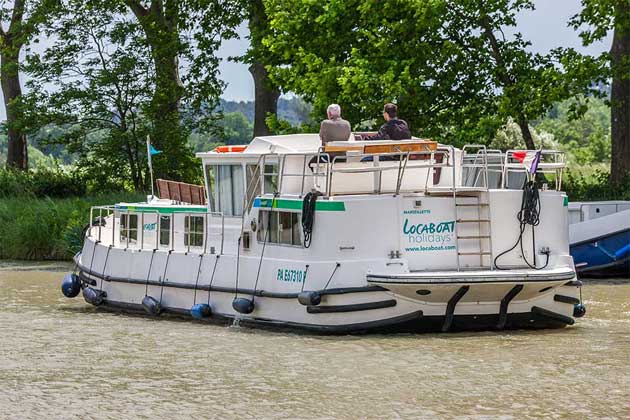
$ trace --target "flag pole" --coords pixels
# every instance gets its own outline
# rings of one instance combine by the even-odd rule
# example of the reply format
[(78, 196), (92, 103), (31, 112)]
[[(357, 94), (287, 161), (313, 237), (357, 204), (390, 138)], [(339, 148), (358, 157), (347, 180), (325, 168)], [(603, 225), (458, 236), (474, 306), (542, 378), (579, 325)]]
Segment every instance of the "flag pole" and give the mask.
[(154, 182), (153, 175), (152, 160), (150, 144), (150, 135), (147, 135), (146, 143), (147, 145), (147, 149), (148, 165), (150, 173), (151, 189), (151, 197), (153, 198), (155, 197), (154, 190)]

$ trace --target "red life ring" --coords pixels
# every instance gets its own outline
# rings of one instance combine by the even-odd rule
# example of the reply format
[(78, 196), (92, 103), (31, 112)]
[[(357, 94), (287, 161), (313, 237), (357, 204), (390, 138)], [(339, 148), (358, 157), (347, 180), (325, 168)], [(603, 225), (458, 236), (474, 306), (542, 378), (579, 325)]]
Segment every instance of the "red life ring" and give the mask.
[(221, 153), (226, 153), (235, 152), (240, 153), (244, 151), (247, 147), (248, 146), (244, 146), (240, 145), (241, 146), (219, 146), (214, 149), (214, 152)]

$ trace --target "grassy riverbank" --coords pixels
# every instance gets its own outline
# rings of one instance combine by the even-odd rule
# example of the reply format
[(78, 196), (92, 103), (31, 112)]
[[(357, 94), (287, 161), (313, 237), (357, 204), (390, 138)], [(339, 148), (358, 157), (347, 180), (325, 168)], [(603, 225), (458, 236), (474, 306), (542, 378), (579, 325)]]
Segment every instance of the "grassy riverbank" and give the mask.
[(30, 260), (69, 260), (81, 247), (81, 234), (84, 227), (89, 221), (89, 210), (91, 206), (96, 205), (113, 204), (124, 201), (137, 201), (145, 199), (144, 195), (131, 193), (101, 195), (94, 197), (68, 198), (40, 198), (22, 197), (0, 198), (0, 259)]
[[(117, 203), (126, 201), (131, 202), (143, 201), (146, 197), (142, 194), (125, 192), (115, 193), (95, 192), (88, 182), (74, 174), (57, 171), (45, 171), (26, 173), (19, 173), (0, 170), (0, 259), (25, 260), (70, 260), (73, 255), (80, 250), (82, 243), (82, 230), (89, 221), (89, 211), (91, 206)], [(619, 187), (613, 187), (604, 168), (591, 167), (581, 170), (571, 169), (564, 178), (563, 189), (568, 193), (570, 201), (611, 200), (630, 200), (630, 180)]]

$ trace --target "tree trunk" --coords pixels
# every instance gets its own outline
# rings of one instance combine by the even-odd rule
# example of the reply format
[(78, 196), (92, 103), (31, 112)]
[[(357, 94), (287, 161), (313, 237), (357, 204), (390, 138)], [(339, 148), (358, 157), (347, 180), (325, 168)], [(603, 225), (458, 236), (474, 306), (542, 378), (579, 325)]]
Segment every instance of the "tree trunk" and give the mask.
[(136, 16), (146, 36), (151, 52), (155, 69), (155, 89), (148, 112), (153, 125), (151, 140), (156, 149), (163, 151), (163, 158), (155, 159), (154, 164), (154, 170), (157, 177), (167, 177), (174, 180), (187, 179), (188, 175), (193, 173), (191, 157), (186, 144), (187, 140), (181, 125), (180, 116), (180, 103), (185, 90), (179, 74), (179, 64), (178, 60), (181, 45), (177, 23), (179, 10), (177, 1), (164, 2), (156, 0), (152, 1), (149, 6), (145, 8), (138, 0), (125, 0), (128, 6)]
[(177, 177), (179, 163), (177, 157), (181, 155), (185, 145), (185, 140), (181, 126), (180, 115), (180, 104), (184, 89), (179, 74), (177, 54), (167, 51), (161, 46), (152, 47), (156, 73), (156, 82), (155, 91), (151, 101), (151, 118), (153, 122), (153, 128), (152, 142), (157, 149), (164, 151), (167, 156), (172, 157), (166, 163), (166, 168), (161, 169), (158, 164), (155, 171), (159, 175), (164, 170), (164, 175), (171, 177)]
[(266, 122), (267, 114), (277, 114), (277, 103), (280, 93), (278, 89), (273, 87), (269, 79), (267, 71), (261, 62), (256, 62), (249, 66), (249, 70), (254, 80), (255, 90), (255, 110), (253, 136), (262, 136), (271, 134)]
[[(614, 32), (613, 41), (611, 50), (613, 75), (611, 95), (611, 135), (612, 139), (611, 162), (611, 180), (614, 185), (620, 185), (630, 174), (630, 72), (624, 64), (630, 60), (630, 30), (621, 31), (618, 26)], [(630, 6), (616, 6), (621, 8)], [(623, 13), (619, 9), (618, 14)]]
[(269, 78), (264, 62), (265, 52), (265, 48), (262, 42), (268, 28), (268, 20), (262, 0), (252, 0), (250, 3), (250, 18), (249, 20), (251, 64), (249, 70), (254, 80), (255, 92), (255, 110), (253, 136), (269, 135), (270, 132), (266, 123), (267, 114), (277, 114), (277, 101), (280, 95), (278, 87), (274, 85)]
[(6, 164), (8, 168), (24, 170), (28, 170), (27, 139), (21, 128), (21, 113), (18, 101), (22, 94), (19, 78), (18, 67), (19, 69), (19, 48), (15, 48), (9, 43), (5, 43), (3, 54), (0, 57), (0, 76), (7, 118), (8, 151)]
[(534, 150), (536, 149), (531, 132), (529, 128), (529, 121), (525, 117), (521, 115), (518, 120), (518, 124), (520, 128), (522, 133), (523, 139), (528, 150)]

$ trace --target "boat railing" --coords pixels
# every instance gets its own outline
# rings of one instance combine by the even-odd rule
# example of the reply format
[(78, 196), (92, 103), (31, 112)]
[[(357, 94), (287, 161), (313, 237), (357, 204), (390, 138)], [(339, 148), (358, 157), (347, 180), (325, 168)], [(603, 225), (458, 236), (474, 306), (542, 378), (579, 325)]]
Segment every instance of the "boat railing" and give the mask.
[[(279, 191), (281, 191), (281, 187), (285, 178), (300, 178), (300, 185), (299, 196), (303, 196), (307, 192), (305, 189), (308, 179), (312, 179), (312, 184), (315, 189), (322, 192), (328, 196), (328, 185), (331, 172), (331, 155), (323, 151), (323, 147), (320, 147), (317, 153), (307, 153), (298, 155), (302, 158), (301, 167), (301, 171), (295, 172), (288, 172), (287, 157), (295, 155), (289, 154), (283, 154), (279, 165), (280, 169)], [(323, 174), (317, 170), (312, 169), (310, 164), (315, 164), (316, 166), (325, 165), (325, 171)], [(322, 178), (325, 180), (323, 185), (319, 182)]]
[(503, 152), (496, 149), (487, 149), (485, 145), (473, 144), (469, 144), (462, 147), (462, 158), (461, 162), (462, 176), (461, 186), (493, 188), (500, 188), (503, 171)]
[[(427, 169), (423, 187), (418, 186), (404, 191), (413, 192), (427, 191), (429, 187), (429, 178), (433, 171), (451, 167), (453, 171), (453, 179), (455, 179), (455, 165), (453, 164), (454, 148), (437, 150), (393, 152), (375, 154), (371, 153), (356, 153), (350, 156), (352, 158), (362, 162), (369, 158), (373, 162), (373, 166), (357, 167), (342, 167), (337, 163), (350, 157), (345, 156), (335, 156), (327, 171), (328, 186), (325, 191), (327, 195), (334, 196), (335, 192), (334, 184), (335, 174), (361, 174), (370, 173), (374, 174), (374, 187), (371, 193), (380, 194), (384, 193), (382, 178), (384, 172), (397, 171), (394, 194), (399, 195), (402, 189), (404, 177), (408, 171), (415, 169)], [(398, 165), (381, 166), (380, 162), (393, 161)], [(392, 192), (388, 189), (387, 194)]]
[[(124, 209), (112, 205), (92, 206), (90, 210), (90, 221), (86, 236), (95, 237), (98, 242), (104, 242), (103, 230), (107, 219), (111, 216), (112, 223), (111, 230), (111, 245), (116, 244), (116, 233), (120, 236), (121, 241), (120, 245), (126, 248), (155, 250), (165, 248), (161, 245), (162, 233), (160, 216), (165, 214), (156, 209), (143, 209), (139, 211), (132, 208)], [(170, 236), (167, 248), (174, 251), (176, 234), (190, 234), (190, 231), (176, 229), (175, 216), (182, 218), (187, 216), (204, 217), (203, 243), (201, 247), (190, 246), (190, 241), (185, 247), (187, 252), (197, 249), (202, 250), (205, 254), (208, 250), (208, 245), (211, 237), (216, 237), (219, 245), (219, 253), (223, 255), (225, 234), (225, 215), (221, 212), (201, 211), (179, 211), (169, 214), (175, 217), (169, 217), (169, 232)], [(139, 219), (135, 229), (138, 233), (135, 240), (131, 239), (128, 231), (123, 243), (119, 224), (117, 233), (116, 224), (116, 215), (121, 216), (131, 214), (138, 215)], [(145, 243), (145, 214), (155, 215), (155, 242)], [(212, 230), (213, 224), (211, 223), (213, 218), (219, 218), (220, 222), (213, 226), (220, 229), (219, 233), (213, 234)]]
[[(546, 174), (553, 175), (552, 183), (554, 184), (557, 191), (561, 191), (564, 169), (566, 166), (566, 156), (564, 152), (555, 150), (543, 150), (538, 151), (540, 152), (540, 159), (535, 171), (535, 175), (539, 174), (544, 176)], [(527, 170), (521, 161), (514, 156), (516, 152), (522, 153), (522, 150), (509, 150), (504, 153), (502, 184), (501, 188), (508, 188), (509, 177), (511, 173), (527, 174)]]
[[(246, 186), (244, 209), (250, 209), (256, 197), (266, 194), (281, 193), (302, 196), (310, 190), (317, 190), (325, 196), (344, 194), (373, 194), (409, 192), (426, 192), (431, 188), (455, 192), (460, 189), (486, 190), (490, 188), (504, 189), (514, 182), (520, 186), (528, 170), (514, 156), (515, 150), (504, 152), (475, 144), (464, 146), (460, 152), (451, 146), (440, 146), (434, 150), (410, 151), (396, 151), (385, 153), (366, 153), (354, 151), (343, 154), (323, 152), (323, 148), (311, 153), (271, 153), (261, 154)], [(565, 166), (564, 153), (553, 150), (542, 150), (540, 163), (536, 171), (540, 174), (552, 174), (555, 178), (553, 182), (557, 190), (561, 189), (563, 171)], [(373, 188), (363, 185), (355, 190), (343, 184), (344, 188), (339, 188), (340, 175), (374, 174)], [(418, 177), (418, 172), (413, 169), (425, 169), (421, 183), (415, 178), (409, 183), (409, 176)], [(396, 177), (390, 177), (384, 186), (384, 174), (396, 171)], [(440, 176), (447, 169), (451, 175), (442, 183)], [(298, 181), (287, 187), (287, 182), (297, 177)], [(430, 182), (430, 175), (434, 174), (434, 182)], [(344, 182), (348, 182), (348, 178), (344, 176)]]

